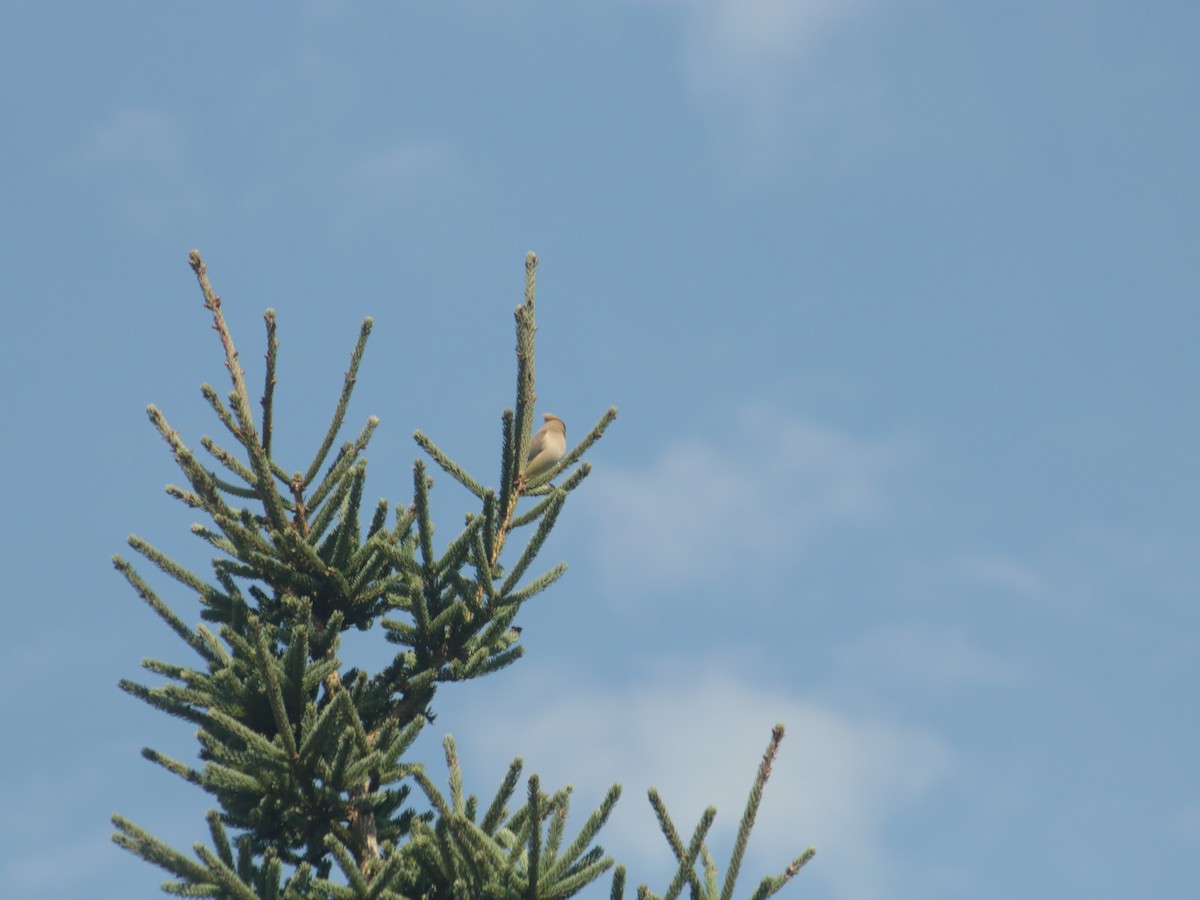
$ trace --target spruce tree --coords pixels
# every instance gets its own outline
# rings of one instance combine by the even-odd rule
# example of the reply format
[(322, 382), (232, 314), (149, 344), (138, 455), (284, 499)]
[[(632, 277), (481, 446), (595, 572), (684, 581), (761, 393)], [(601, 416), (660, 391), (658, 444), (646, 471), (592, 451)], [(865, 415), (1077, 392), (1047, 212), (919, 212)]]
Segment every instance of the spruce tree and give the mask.
[[(122, 690), (197, 727), (199, 767), (147, 748), (144, 757), (211, 794), (217, 806), (207, 814), (208, 844), (196, 842), (189, 857), (118, 814), (114, 842), (171, 873), (164, 892), (197, 898), (566, 898), (612, 870), (611, 897), (624, 897), (625, 873), (594, 841), (621, 793), (615, 784), (572, 837), (566, 835), (571, 787), (549, 792), (515, 760), (486, 807), (466, 791), (453, 738), (444, 739), (448, 791), (407, 754), (433, 715), (438, 687), (490, 675), (523, 656), (517, 619), (527, 601), (553, 585), (566, 571), (563, 563), (532, 575), (534, 562), (569, 497), (591, 471), (582, 458), (617, 416), (612, 407), (554, 467), (527, 480), (521, 469), (530, 444), (535, 403), (535, 255), (527, 255), (524, 301), (516, 309), (516, 403), (501, 415), (499, 487), (487, 487), (419, 431), (414, 437), (429, 459), (468, 491), (477, 505), (456, 537), (436, 548), (430, 508), (431, 479), (422, 460), (413, 463), (413, 495), (407, 506), (377, 503), (364, 530), (365, 449), (379, 421), (375, 417), (335, 451), (372, 322), (364, 320), (329, 428), (306, 469), (289, 473), (277, 460), (272, 438), (278, 343), (274, 310), (265, 312), (267, 350), (260, 418), (256, 420), (238, 352), (198, 251), (189, 257), (222, 348), (232, 388), (223, 398), (207, 383), (201, 392), (233, 442), (199, 441), (216, 466), (201, 461), (153, 404), (147, 411), (187, 481), (166, 492), (208, 518), (192, 530), (217, 551), (209, 580), (193, 573), (138, 536), (129, 538), (131, 548), (199, 599), (203, 623), (189, 627), (120, 555), (113, 562), (137, 593), (192, 651), (194, 666), (144, 659), (143, 667), (166, 681), (153, 686), (123, 679)], [(716, 811), (708, 809), (686, 845), (654, 790), (649, 797), (679, 869), (662, 895), (730, 899), (754, 816), (783, 728), (777, 725), (759, 769), (722, 883), (704, 841)], [(381, 632), (398, 650), (389, 664), (372, 674), (342, 662), (342, 635), (350, 629)], [(813, 854), (810, 848), (779, 875), (763, 879), (751, 896), (764, 899), (782, 887)], [(642, 885), (638, 897), (659, 897)]]

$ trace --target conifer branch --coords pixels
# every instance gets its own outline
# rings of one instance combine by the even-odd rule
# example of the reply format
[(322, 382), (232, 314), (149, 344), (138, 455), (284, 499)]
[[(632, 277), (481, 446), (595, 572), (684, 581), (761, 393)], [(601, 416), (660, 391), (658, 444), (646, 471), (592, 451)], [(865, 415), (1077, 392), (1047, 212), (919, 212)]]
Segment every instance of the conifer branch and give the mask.
[(815, 856), (816, 852), (815, 848), (810, 847), (793, 861), (781, 875), (764, 877), (755, 891), (751, 896), (750, 900), (765, 900), (776, 893), (789, 881)]
[(153, 690), (157, 695), (197, 706), (203, 706), (212, 698), (213, 681), (211, 677), (179, 665), (151, 659), (142, 660), (143, 668), (183, 683), (186, 687), (176, 684), (167, 684)]
[(273, 405), (278, 351), (277, 324), (275, 309), (268, 309), (264, 314), (267, 339), (267, 352), (265, 356), (265, 366), (264, 389), (260, 404), (262, 408), (262, 446), (267, 459), (272, 458), (271, 443), (273, 431)]
[[(220, 421), (239, 444), (244, 446), (245, 438), (233, 415), (210, 384), (201, 384), (201, 393), (208, 402)], [(276, 462), (268, 457), (267, 461), (274, 476), (282, 484), (287, 484), (289, 480), (287, 475)], [(230, 392), (226, 398), (231, 406), (236, 406), (237, 402), (236, 392)], [(256, 483), (257, 479), (252, 477), (250, 484)], [(255, 498), (259, 496), (256, 491)]]
[(601, 804), (588, 818), (576, 838), (558, 860), (556, 867), (548, 873), (555, 881), (559, 875), (567, 874), (584, 855), (588, 848), (608, 819), (621, 795), (621, 785), (615, 784), (610, 787)]
[(443, 741), (444, 758), (448, 769), (450, 790), (450, 808), (457, 814), (462, 813), (464, 808), (463, 782), (462, 773), (455, 742), (451, 735), (447, 735)]
[(516, 789), (523, 767), (523, 761), (518, 757), (511, 763), (507, 772), (488, 809), (480, 822), (480, 828), (490, 835), (507, 815), (506, 805), (511, 799)]
[(527, 841), (528, 851), (527, 871), (528, 875), (528, 897), (538, 897), (538, 879), (541, 872), (541, 823), (543, 816), (541, 804), (543, 797), (540, 790), (540, 780), (535, 773), (528, 779), (527, 807), (529, 836)]
[(532, 432), (533, 417), (536, 400), (536, 377), (534, 364), (535, 339), (537, 328), (535, 320), (536, 282), (537, 255), (532, 252), (526, 254), (525, 267), (526, 272), (524, 302), (513, 311), (517, 326), (517, 392), (515, 412), (516, 430), (516, 455), (511, 476), (515, 479), (519, 477), (520, 469), (527, 455)]
[(142, 756), (149, 761), (159, 765), (188, 782), (200, 786), (203, 782), (203, 775), (194, 768), (150, 748), (143, 748)]
[(615, 868), (610, 894), (610, 900), (623, 900), (626, 877), (626, 871), (624, 865), (619, 865)]
[[(237, 547), (223, 533), (215, 532), (201, 524), (194, 524), (191, 528), (192, 533), (209, 543), (216, 549), (234, 558), (237, 554)], [(228, 562), (227, 559), (220, 562)]]
[(311, 483), (320, 469), (342, 426), (351, 395), (356, 384), (358, 371), (368, 338), (373, 326), (373, 318), (367, 317), (362, 324), (359, 337), (351, 356), (350, 364), (345, 374), (342, 390), (329, 428), (325, 437), (304, 476), (305, 484)]
[(120, 689), (144, 702), (169, 714), (193, 723), (202, 725), (204, 721), (204, 714), (196, 710), (188, 698), (179, 696), (179, 689), (168, 691), (172, 686), (154, 689), (126, 679), (122, 679), (117, 682)]
[(226, 832), (218, 814), (210, 810), (206, 817), (210, 830), (210, 835), (218, 856), (223, 864), (231, 868), (235, 866), (233, 854)]
[(514, 310), (517, 334), (517, 388), (515, 412), (506, 410), (503, 417), (504, 433), (502, 497), (503, 514), (492, 539), (491, 564), (495, 566), (505, 543), (523, 486), (521, 469), (528, 454), (536, 394), (536, 378), (534, 366), (535, 337), (537, 329), (534, 319), (537, 257), (532, 251), (526, 255), (525, 301)]
[[(206, 382), (202, 384), (200, 388), (202, 396), (207, 401), (219, 420), (226, 429), (240, 444), (244, 442), (245, 437), (235, 420), (234, 415), (226, 406), (213, 386)], [(229, 394), (231, 401), (236, 401), (236, 394)]]
[[(320, 505), (305, 506), (303, 520), (302, 533), (309, 544), (315, 544), (325, 536), (330, 524), (336, 517), (344, 521), (343, 504), (349, 495), (355, 474), (365, 471), (361, 462), (352, 469), (345, 472), (337, 479), (331, 492), (320, 499)], [(298, 478), (293, 484), (298, 497), (302, 495), (303, 487)], [(307, 517), (315, 511), (317, 515), (309, 521)]]
[(567, 571), (566, 563), (559, 563), (546, 572), (531, 581), (521, 588), (508, 594), (505, 598), (505, 605), (520, 605), (533, 596), (543, 591), (560, 579)]
[[(222, 512), (210, 513), (215, 523), (236, 547), (236, 557), (253, 566), (250, 555), (267, 556), (274, 556), (277, 551), (275, 546), (265, 537), (248, 511), (236, 513), (231, 510), (228, 514)], [(262, 574), (252, 569), (256, 575)]]
[(171, 449), (176, 461), (188, 479), (206, 511), (215, 516), (218, 512), (233, 517), (235, 513), (223, 501), (214, 483), (215, 477), (195, 459), (194, 455), (182, 442), (177, 431), (172, 429), (161, 412), (152, 404), (147, 407), (147, 413), (155, 427)]
[(605, 412), (593, 427), (577, 445), (564, 456), (563, 460), (559, 462), (553, 471), (558, 472), (563, 471), (581, 459), (588, 449), (599, 441), (609, 426), (616, 420), (618, 413), (617, 406), (612, 406)]
[(170, 577), (199, 593), (203, 593), (208, 587), (202, 579), (162, 553), (147, 542), (135, 535), (130, 535), (127, 541), (130, 546)]
[(454, 812), (450, 806), (446, 803), (445, 799), (423, 769), (416, 769), (411, 773), (414, 780), (423, 791), (441, 820), (448, 820), (453, 816)]
[(676, 875), (672, 881), (664, 897), (669, 898), (677, 896), (684, 883), (690, 883), (694, 895), (699, 896), (701, 891), (700, 883), (695, 871), (695, 863), (703, 847), (703, 840), (715, 819), (716, 811), (711, 805), (706, 809), (696, 827), (690, 845), (685, 849), (678, 833), (657, 791), (650, 788), (648, 795), (661, 828), (679, 864)]
[(475, 536), (483, 523), (480, 519), (471, 517), (467, 522), (463, 530), (448, 546), (436, 563), (436, 569), (440, 572), (456, 572), (465, 565), (475, 542)]
[[(196, 629), (197, 634), (211, 652), (214, 662), (210, 662), (210, 666), (214, 669), (220, 669), (228, 665), (230, 658), (225, 648), (210, 630), (201, 624)], [(239, 598), (235, 598), (235, 602), (239, 603), (242, 610), (245, 610), (245, 605)]]
[(202, 503), (199, 497), (196, 493), (184, 490), (175, 485), (169, 484), (165, 486), (165, 492), (170, 496), (182, 502), (189, 507), (195, 509), (202, 508)]
[[(500, 481), (500, 509), (507, 510), (513, 502), (512, 498), (520, 480), (521, 458), (518, 454), (518, 436), (513, 409), (504, 409), (501, 418), (502, 429), (501, 434), (502, 447)], [(489, 529), (489, 534), (495, 533)]]
[(366, 472), (365, 461), (360, 461), (346, 477), (347, 488), (344, 499), (337, 506), (338, 526), (330, 536), (327, 552), (321, 554), (326, 563), (340, 572), (345, 571), (350, 555), (360, 542), (359, 521)]
[(130, 821), (119, 815), (113, 815), (111, 820), (117, 831), (113, 837), (114, 842), (139, 856), (180, 877), (186, 878), (194, 884), (201, 885), (207, 881), (208, 874), (204, 867), (197, 864)]
[[(325, 498), (343, 478), (345, 474), (356, 461), (367, 445), (380, 421), (377, 416), (370, 416), (355, 440), (344, 444), (335, 460), (320, 483), (309, 493), (308, 506), (313, 509), (324, 502)], [(312, 479), (300, 479), (298, 475), (294, 480), (302, 491)]]
[(494, 569), (487, 557), (487, 550), (484, 544), (486, 518), (473, 529), (471, 549), (471, 560), (476, 572), (476, 578), (482, 594), (476, 593), (476, 601), (472, 610), (473, 614), (482, 611), (484, 599), (489, 605), (495, 602), (497, 596), (494, 583)]
[(483, 486), (456, 463), (426, 435), (419, 430), (414, 432), (413, 437), (417, 444), (445, 471), (475, 495), (482, 499), (486, 490)]
[[(122, 574), (137, 593), (168, 625), (180, 637), (199, 654), (206, 659), (212, 658), (210, 649), (145, 583), (129, 563), (122, 559), (118, 554), (113, 559), (114, 567)], [(131, 542), (136, 538), (130, 537)]]
[(256, 645), (259, 673), (266, 686), (266, 693), (275, 721), (276, 731), (283, 743), (283, 748), (290, 758), (298, 756), (292, 724), (287, 713), (281, 687), (275, 665), (275, 660), (268, 645), (265, 631), (259, 625), (257, 629), (257, 640)]
[(369, 896), (370, 886), (366, 881), (365, 874), (356, 863), (348, 846), (332, 835), (326, 837), (326, 844), (333, 853), (341, 870), (346, 876), (355, 894), (348, 895), (364, 897)]
[(509, 524), (510, 531), (539, 520), (543, 517), (552, 506), (559, 502), (557, 498), (561, 494), (565, 494), (588, 474), (590, 467), (586, 463), (570, 477), (558, 488), (548, 484), (522, 492), (524, 496), (536, 495), (540, 496), (545, 495), (544, 499), (520, 515), (514, 515)]
[(251, 458), (251, 467), (257, 476), (256, 480), (268, 518), (273, 528), (282, 531), (286, 526), (286, 517), (282, 502), (274, 486), (271, 467), (256, 432), (250, 409), (250, 403), (243, 372), (238, 359), (238, 354), (223, 316), (220, 297), (214, 292), (207, 276), (207, 271), (198, 251), (192, 250), (189, 259), (205, 298), (205, 306), (212, 314), (214, 325), (225, 351), (226, 363), (234, 388), (234, 414), (243, 435), (244, 444)]
[(566, 499), (565, 493), (558, 492), (549, 505), (537, 529), (498, 591), (502, 597), (509, 595), (541, 549), (556, 521)]
[(207, 866), (210, 877), (214, 878), (217, 884), (225, 888), (224, 895), (236, 900), (261, 900), (250, 886), (243, 882), (236, 872), (208, 848), (198, 842), (194, 847), (194, 851)]
[(220, 491), (245, 499), (254, 499), (258, 498), (258, 492), (255, 488), (255, 475), (241, 461), (215, 443), (211, 438), (204, 435), (201, 439), (201, 446), (215, 459), (241, 479), (249, 486), (240, 485), (227, 482), (213, 474), (211, 479)]
[(773, 763), (784, 734), (784, 726), (778, 723), (772, 730), (771, 739), (762, 759), (741, 820), (728, 866), (720, 900), (731, 900), (735, 883), (740, 870), (745, 851), (762, 797), (762, 791), (770, 775)]

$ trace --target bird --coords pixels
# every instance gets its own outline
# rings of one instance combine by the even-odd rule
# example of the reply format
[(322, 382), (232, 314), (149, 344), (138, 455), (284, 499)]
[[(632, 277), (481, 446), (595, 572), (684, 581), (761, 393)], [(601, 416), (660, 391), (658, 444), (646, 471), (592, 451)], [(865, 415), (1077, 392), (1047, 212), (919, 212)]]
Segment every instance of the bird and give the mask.
[(566, 455), (566, 434), (564, 422), (555, 415), (546, 412), (543, 416), (545, 423), (531, 439), (527, 459), (521, 473), (523, 481), (527, 483), (546, 473)]

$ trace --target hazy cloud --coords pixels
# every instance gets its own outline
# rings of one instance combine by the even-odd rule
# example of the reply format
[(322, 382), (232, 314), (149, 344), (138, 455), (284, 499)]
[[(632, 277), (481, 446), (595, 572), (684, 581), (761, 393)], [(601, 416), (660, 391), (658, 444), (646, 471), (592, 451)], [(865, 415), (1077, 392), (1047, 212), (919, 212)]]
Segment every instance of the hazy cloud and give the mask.
[(905, 625), (872, 630), (847, 647), (840, 655), (845, 671), (860, 679), (865, 674), (892, 684), (900, 683), (920, 687), (957, 690), (1010, 685), (1020, 682), (1023, 676), (1019, 668), (997, 657), (960, 631), (951, 628)]
[(345, 234), (352, 233), (363, 227), (364, 221), (371, 222), (376, 214), (411, 205), (420, 194), (433, 186), (443, 199), (456, 193), (462, 182), (462, 164), (460, 152), (454, 142), (433, 138), (410, 138), (398, 141), (387, 147), (362, 156), (350, 164), (340, 176), (332, 221), (337, 232)]
[(431, 176), (447, 173), (456, 167), (458, 152), (452, 142), (433, 139), (413, 139), (399, 142), (390, 147), (363, 158), (352, 171), (350, 179), (353, 185), (363, 191), (376, 196), (391, 197), (415, 187)]
[[(550, 788), (572, 781), (577, 789), (577, 816), (587, 815), (612, 781), (622, 782), (626, 794), (602, 839), (607, 850), (630, 865), (633, 882), (670, 878), (669, 852), (645, 797), (646, 788), (657, 787), (679, 828), (688, 834), (707, 804), (716, 805), (719, 814), (708, 844), (724, 868), (755, 771), (775, 722), (785, 723), (787, 734), (765, 793), (743, 878), (748, 882), (781, 870), (807, 846), (817, 845), (819, 863), (798, 877), (820, 881), (834, 897), (861, 900), (882, 897), (904, 863), (890, 847), (887, 832), (894, 822), (918, 808), (958, 769), (954, 754), (935, 736), (921, 729), (877, 718), (842, 715), (819, 703), (751, 685), (698, 668), (694, 670), (663, 669), (655, 680), (609, 691), (561, 685), (561, 679), (540, 679), (527, 668), (519, 694), (528, 698), (521, 713), (489, 706), (468, 711), (460, 747), (485, 746), (491, 758), (510, 747), (521, 751)], [(470, 787), (486, 793), (487, 784)]]
[(859, 19), (872, 5), (868, 0), (705, 0), (682, 3), (679, 8), (688, 16), (689, 48), (687, 62), (690, 76), (696, 84), (708, 89), (735, 90), (751, 96), (770, 94), (797, 69), (810, 62), (814, 54), (842, 29)]
[(813, 539), (829, 529), (865, 523), (878, 517), (886, 505), (883, 479), (908, 453), (902, 443), (865, 441), (826, 426), (761, 410), (742, 417), (727, 434), (718, 439), (684, 438), (665, 448), (661, 456), (644, 469), (621, 469), (609, 466), (595, 472), (584, 501), (599, 532), (594, 544), (599, 559), (621, 561), (621, 565), (602, 567), (613, 578), (680, 584), (722, 576), (737, 566), (770, 564), (772, 560), (804, 553)]
[(1045, 596), (1051, 593), (1051, 588), (1042, 574), (1027, 564), (1012, 558), (996, 553), (967, 555), (959, 559), (956, 567), (960, 575), (979, 585), (1001, 590), (1016, 596), (1030, 598)]
[(653, 0), (678, 10), (683, 22), (684, 44), (682, 63), (688, 82), (699, 99), (741, 119), (756, 152), (762, 153), (764, 143), (770, 143), (782, 120), (809, 115), (844, 105), (846, 86), (831, 82), (829, 68), (818, 68), (817, 59), (876, 6), (875, 0)]
[(143, 107), (126, 107), (92, 129), (66, 161), (66, 169), (70, 174), (88, 179), (91, 183), (112, 196), (117, 212), (124, 218), (144, 227), (155, 227), (175, 216), (204, 209), (207, 204), (193, 165), (189, 133), (180, 121), (164, 111)]
[(85, 139), (74, 160), (82, 167), (97, 167), (105, 165), (134, 165), (165, 175), (179, 175), (186, 167), (186, 152), (182, 129), (173, 117), (161, 111), (138, 107), (120, 110), (107, 121), (96, 127)]

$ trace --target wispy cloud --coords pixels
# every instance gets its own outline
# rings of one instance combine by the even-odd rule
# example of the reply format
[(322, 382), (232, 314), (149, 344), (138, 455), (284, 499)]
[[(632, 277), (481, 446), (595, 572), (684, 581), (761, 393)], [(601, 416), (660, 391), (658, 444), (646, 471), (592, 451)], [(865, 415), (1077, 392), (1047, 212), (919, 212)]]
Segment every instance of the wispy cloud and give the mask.
[(1175, 833), (1194, 844), (1200, 845), (1200, 799), (1184, 798), (1171, 823)]
[(411, 205), (421, 192), (435, 186), (443, 198), (457, 191), (463, 182), (463, 161), (458, 146), (449, 140), (429, 137), (408, 137), (348, 162), (338, 181), (338, 196), (332, 220), (338, 233), (352, 233), (363, 227), (363, 221), (373, 222), (375, 215)]
[(455, 147), (447, 141), (429, 140), (410, 140), (392, 146), (361, 161), (355, 171), (355, 177), (366, 185), (382, 190), (388, 190), (413, 184), (431, 172), (443, 169), (450, 164), (456, 155)]
[(833, 107), (844, 101), (843, 90), (830, 86), (829, 72), (818, 67), (820, 56), (879, 5), (873, 0), (653, 0), (676, 9), (683, 20), (684, 39), (682, 63), (690, 87), (702, 102), (734, 115), (760, 151), (771, 142), (782, 121)]
[(441, 177), (446, 180), (460, 169), (459, 151), (451, 141), (429, 138), (413, 138), (398, 142), (387, 148), (362, 158), (350, 171), (347, 186), (377, 202), (385, 202), (399, 198), (424, 184), (430, 179)]
[(946, 627), (905, 625), (874, 629), (856, 640), (840, 653), (841, 662), (846, 672), (853, 673), (855, 680), (861, 680), (865, 675), (891, 684), (943, 690), (974, 690), (980, 688), (1009, 686), (1020, 683), (1025, 678), (1019, 667), (1002, 659), (972, 640), (962, 631)]
[[(888, 896), (887, 885), (905, 866), (886, 835), (896, 820), (917, 810), (957, 769), (956, 757), (937, 737), (918, 728), (880, 719), (842, 715), (818, 703), (705, 671), (664, 667), (654, 679), (618, 689), (564, 688), (560, 678), (546, 679), (526, 670), (523, 712), (492, 707), (469, 710), (460, 747), (485, 746), (489, 755), (520, 749), (549, 787), (574, 782), (582, 816), (613, 781), (622, 782), (627, 792), (602, 842), (617, 858), (630, 863), (633, 881), (670, 877), (669, 852), (644, 797), (645, 788), (657, 787), (679, 827), (688, 833), (707, 804), (719, 809), (709, 846), (724, 867), (751, 782), (773, 724), (783, 721), (788, 733), (765, 793), (744, 878), (748, 884), (767, 872), (778, 872), (809, 845), (817, 845), (819, 862), (799, 877), (820, 881), (834, 897), (860, 900)], [(471, 786), (486, 793), (488, 784)]]
[(711, 90), (738, 92), (751, 99), (767, 99), (799, 69), (811, 62), (815, 54), (841, 30), (857, 21), (873, 4), (865, 0), (704, 0), (678, 4), (688, 19), (689, 43), (687, 62), (690, 77), (700, 87)]
[(187, 128), (175, 117), (161, 110), (144, 107), (125, 107), (92, 129), (66, 161), (65, 167), (69, 174), (86, 178), (113, 197), (116, 210), (123, 218), (146, 227), (156, 227), (176, 215), (203, 210), (208, 206), (194, 167)]
[(1045, 576), (1026, 563), (1000, 553), (977, 553), (960, 557), (954, 567), (960, 576), (979, 585), (1001, 590), (1014, 596), (1030, 599), (1048, 595), (1052, 590)]
[(659, 458), (644, 469), (619, 469), (609, 466), (595, 473), (584, 502), (598, 531), (594, 544), (599, 558), (621, 563), (602, 567), (614, 579), (680, 585), (722, 577), (736, 567), (780, 565), (806, 552), (813, 540), (830, 529), (863, 524), (877, 518), (886, 507), (884, 479), (909, 453), (905, 443), (865, 441), (824, 425), (764, 410), (745, 414), (722, 438), (685, 438), (667, 447)]
[(186, 151), (181, 128), (175, 119), (162, 111), (139, 107), (122, 109), (90, 132), (76, 155), (76, 162), (82, 166), (123, 165), (136, 165), (163, 175), (176, 175), (185, 167)]

